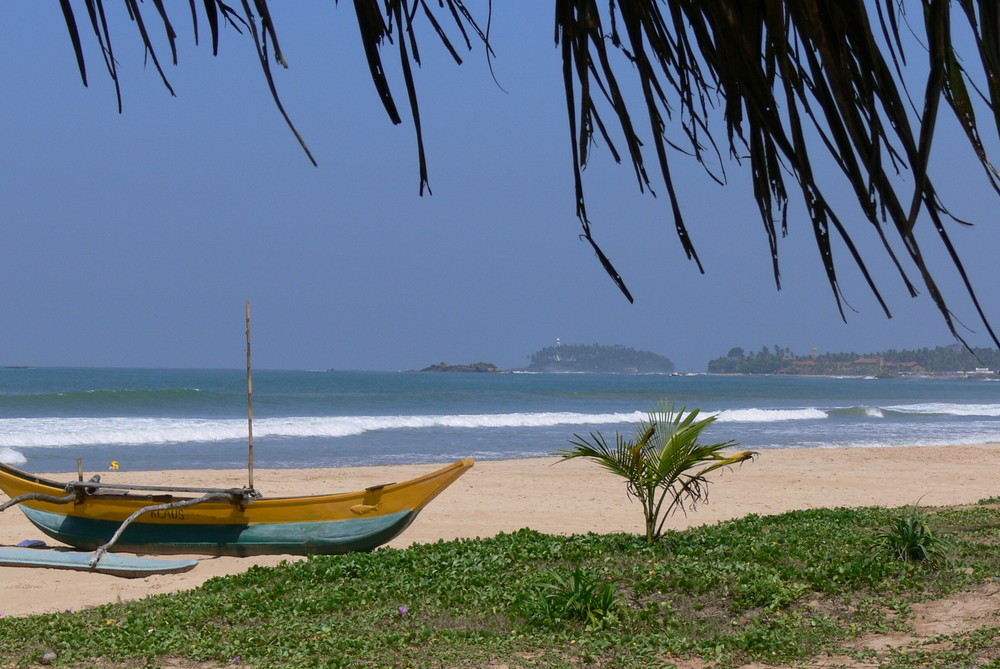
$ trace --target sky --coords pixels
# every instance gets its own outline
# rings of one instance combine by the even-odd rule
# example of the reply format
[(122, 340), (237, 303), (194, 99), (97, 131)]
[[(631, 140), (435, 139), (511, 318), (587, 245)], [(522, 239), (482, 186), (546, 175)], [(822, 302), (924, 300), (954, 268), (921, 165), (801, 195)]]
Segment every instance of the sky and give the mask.
[[(0, 43), (0, 215), (2, 219), (0, 365), (237, 368), (244, 364), (244, 302), (252, 302), (254, 366), (259, 368), (397, 370), (483, 361), (508, 369), (525, 365), (533, 352), (555, 343), (624, 345), (665, 355), (682, 371), (704, 371), (708, 361), (738, 346), (750, 351), (779, 344), (798, 353), (935, 347), (955, 342), (926, 292), (911, 300), (869, 232), (858, 239), (894, 316), (887, 320), (842, 249), (837, 248), (848, 319), (842, 320), (820, 264), (808, 221), (795, 209), (789, 237), (780, 241), (783, 289), (776, 291), (765, 237), (744, 170), (727, 163), (728, 185), (719, 187), (692, 158), (671, 156), (681, 203), (707, 274), (687, 260), (674, 232), (667, 199), (639, 193), (629, 166), (617, 166), (601, 145), (584, 177), (594, 234), (636, 296), (629, 305), (578, 234), (560, 57), (549, 3), (519, 3), (513, 8), (495, 6), (490, 34), (496, 54), (492, 76), (478, 47), (457, 67), (426, 29), (417, 79), (433, 195), (420, 197), (415, 142), (401, 79), (386, 55), (404, 124), (391, 125), (371, 84), (350, 4), (310, 0), (275, 4), (275, 23), (290, 67), (275, 73), (278, 89), (288, 112), (320, 164), (312, 166), (274, 108), (249, 41), (225, 29), (218, 58), (205, 43), (195, 46), (186, 7), (178, 13), (179, 65), (164, 65), (177, 97), (166, 91), (117, 3), (108, 3), (124, 98), (122, 115), (92, 38), (84, 42), (90, 81), (83, 87), (58, 3), (14, 2), (4, 6), (7, 33)], [(994, 288), (1000, 227), (996, 223), (997, 200), (953, 127), (939, 131), (933, 172), (953, 213), (979, 225), (951, 230), (988, 315), (1000, 327), (1000, 296)], [(925, 219), (921, 220), (923, 243), (972, 346), (989, 342)]]

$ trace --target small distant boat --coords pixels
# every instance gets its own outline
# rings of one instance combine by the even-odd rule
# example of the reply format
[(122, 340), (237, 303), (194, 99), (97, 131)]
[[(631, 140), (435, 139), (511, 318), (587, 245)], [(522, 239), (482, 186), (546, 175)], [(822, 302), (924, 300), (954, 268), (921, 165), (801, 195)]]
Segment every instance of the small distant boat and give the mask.
[(220, 489), (114, 485), (90, 481), (56, 482), (27, 473), (0, 462), (0, 488), (12, 499), (2, 506), (7, 507), (15, 500), (30, 522), (50, 537), (75, 548), (92, 551), (113, 542), (115, 551), (130, 553), (227, 555), (240, 556), (271, 554), (335, 554), (356, 551), (370, 551), (400, 535), (426, 505), (475, 464), (470, 457), (409, 481), (373, 486), (358, 492), (310, 496), (262, 498), (251, 488)]

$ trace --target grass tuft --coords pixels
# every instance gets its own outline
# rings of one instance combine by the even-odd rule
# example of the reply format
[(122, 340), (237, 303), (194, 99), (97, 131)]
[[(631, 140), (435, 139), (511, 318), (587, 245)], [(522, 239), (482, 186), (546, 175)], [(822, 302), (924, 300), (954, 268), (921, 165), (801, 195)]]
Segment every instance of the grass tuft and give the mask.
[(926, 562), (930, 564), (946, 566), (950, 561), (948, 555), (952, 548), (951, 544), (931, 531), (926, 525), (924, 516), (914, 508), (910, 508), (907, 512), (892, 520), (887, 531), (878, 536), (888, 553), (894, 558), (904, 562)]

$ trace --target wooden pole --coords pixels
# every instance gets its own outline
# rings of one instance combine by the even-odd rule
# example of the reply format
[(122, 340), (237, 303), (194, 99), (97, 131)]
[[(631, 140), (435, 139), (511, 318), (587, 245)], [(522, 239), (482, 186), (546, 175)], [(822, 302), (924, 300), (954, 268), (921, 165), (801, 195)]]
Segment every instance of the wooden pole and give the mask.
[(253, 423), (253, 389), (251, 365), (251, 337), (250, 300), (246, 301), (246, 342), (247, 364), (248, 404), (248, 435), (249, 443), (248, 466), (249, 488), (254, 489), (253, 472), (254, 462)]

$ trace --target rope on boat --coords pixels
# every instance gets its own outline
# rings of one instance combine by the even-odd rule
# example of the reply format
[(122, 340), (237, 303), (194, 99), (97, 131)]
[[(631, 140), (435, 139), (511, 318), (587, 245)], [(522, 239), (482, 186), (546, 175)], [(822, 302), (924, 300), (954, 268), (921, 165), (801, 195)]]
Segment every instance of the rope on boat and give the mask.
[(72, 502), (78, 498), (76, 492), (72, 492), (63, 497), (58, 497), (42, 493), (26, 493), (10, 499), (6, 502), (0, 505), (0, 512), (1, 512), (12, 506), (28, 501), (38, 501), (56, 504), (64, 504)]
[[(111, 546), (116, 543), (129, 524), (148, 512), (169, 510), (188, 507), (211, 501), (233, 501), (233, 495), (226, 492), (212, 492), (198, 498), (187, 499), (175, 502), (150, 505), (137, 510), (124, 520), (109, 541), (96, 549), (89, 565), (93, 568), (107, 553)], [(244, 503), (247, 501), (244, 497), (240, 502)]]

